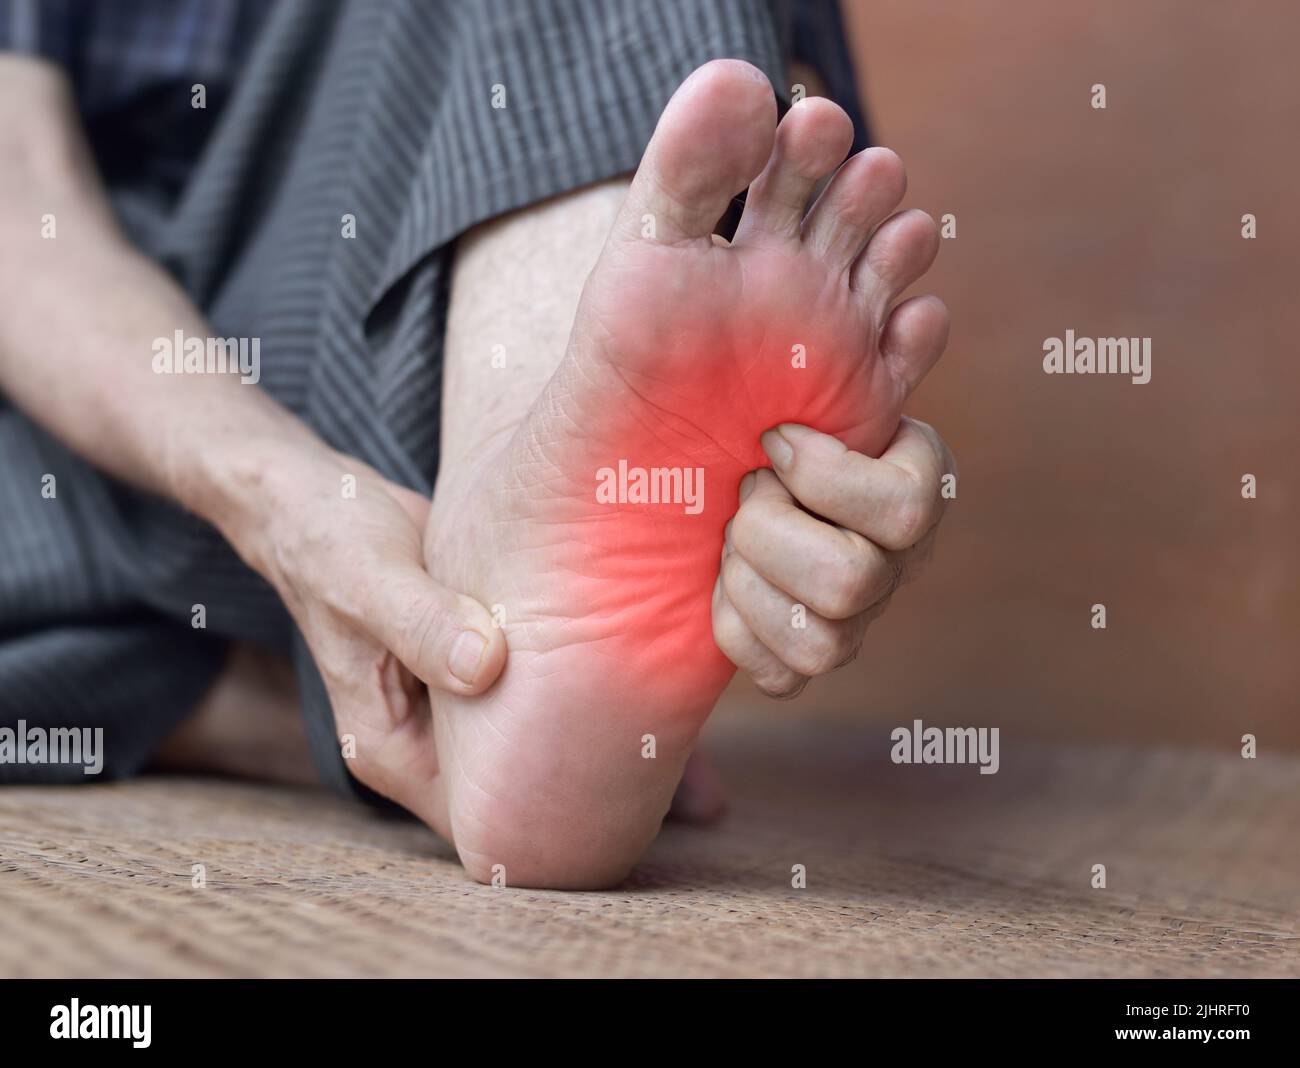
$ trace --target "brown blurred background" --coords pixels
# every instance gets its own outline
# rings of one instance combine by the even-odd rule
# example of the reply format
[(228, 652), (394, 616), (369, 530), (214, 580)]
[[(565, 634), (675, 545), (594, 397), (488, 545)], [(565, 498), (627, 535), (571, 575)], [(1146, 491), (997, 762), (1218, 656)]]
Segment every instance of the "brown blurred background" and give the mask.
[[(793, 705), (757, 701), (745, 686), (731, 691), (747, 714), (826, 716), (872, 722), (1022, 727), (1040, 735), (1173, 741), (1236, 748), (1243, 733), (1254, 733), (1262, 746), (1300, 747), (1300, 469), (1300, 315), (1296, 186), (1300, 168), (1300, 8), (1287, 3), (1100, 2), (1076, 5), (945, 0), (844, 0), (863, 93), (877, 141), (900, 152), (911, 176), (907, 204), (958, 220), (924, 286), (948, 302), (954, 323), (948, 354), (912, 402), (910, 413), (933, 423), (957, 454), (961, 478), (931, 565), (872, 629), (859, 662), (815, 684)], [(1080, 336), (1152, 337), (1151, 383), (1134, 386), (1126, 376), (1044, 375), (1041, 344), (1070, 328)], [(1091, 628), (1092, 604), (1106, 604), (1107, 629)], [(1241, 498), (1241, 477), (1258, 477), (1258, 499)], [(1105, 84), (1107, 109), (1091, 108), (1091, 86)], [(1241, 216), (1258, 219), (1258, 238), (1243, 240)]]

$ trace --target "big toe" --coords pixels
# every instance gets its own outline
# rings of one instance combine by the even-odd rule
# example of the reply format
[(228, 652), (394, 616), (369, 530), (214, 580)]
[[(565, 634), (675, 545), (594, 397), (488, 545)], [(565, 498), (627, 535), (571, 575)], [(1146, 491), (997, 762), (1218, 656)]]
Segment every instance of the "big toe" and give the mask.
[(695, 70), (675, 93), (665, 109), (639, 167), (620, 221), (621, 233), (666, 243), (708, 238), (731, 202), (761, 172), (771, 153), (776, 122), (776, 101), (768, 79), (758, 68), (740, 60), (715, 60)]

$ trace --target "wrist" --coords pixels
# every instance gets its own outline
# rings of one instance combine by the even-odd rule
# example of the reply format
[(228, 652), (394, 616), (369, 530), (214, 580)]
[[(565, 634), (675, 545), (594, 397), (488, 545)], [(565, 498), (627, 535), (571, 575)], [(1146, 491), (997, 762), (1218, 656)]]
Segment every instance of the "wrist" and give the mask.
[(292, 495), (318, 480), (317, 472), (326, 467), (338, 467), (337, 454), (288, 412), (276, 406), (262, 418), (208, 432), (185, 431), (178, 447), (169, 450), (167, 472), (170, 494), (186, 508), (215, 526), (248, 565), (273, 582), (277, 529), (301, 511), (292, 505)]

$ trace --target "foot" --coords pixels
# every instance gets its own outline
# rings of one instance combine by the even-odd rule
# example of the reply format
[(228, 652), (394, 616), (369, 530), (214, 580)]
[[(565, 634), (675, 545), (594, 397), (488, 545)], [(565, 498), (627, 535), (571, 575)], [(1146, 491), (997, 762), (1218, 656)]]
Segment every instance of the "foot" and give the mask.
[(226, 666), (188, 718), (170, 734), (154, 756), (151, 766), (157, 770), (215, 775), (307, 785), (318, 784), (299, 710), (298, 689), (292, 666), (284, 659), (241, 643), (235, 645)]
[[(760, 71), (739, 61), (716, 61), (694, 73), (669, 102), (579, 306), (568, 350), (556, 374), (508, 443), (440, 476), (425, 548), (433, 577), (498, 609), (511, 649), (505, 673), (486, 695), (467, 699), (432, 693), (444, 826), (472, 877), (523, 886), (598, 887), (620, 882), (657, 832), (700, 728), (734, 670), (712, 638), (711, 601), (726, 531), (746, 473), (769, 465), (759, 436), (780, 423), (801, 423), (835, 435), (855, 450), (878, 456), (896, 430), (914, 366), (907, 349), (931, 347), (925, 305), (889, 318), (892, 302), (928, 267), (938, 246), (934, 225), (921, 211), (892, 215), (906, 186), (901, 162), (889, 150), (870, 149), (837, 168), (851, 144), (851, 123), (835, 104), (811, 97), (792, 109), (777, 128), (773, 91)], [(732, 197), (748, 187), (748, 204), (733, 245), (711, 236)], [(641, 496), (641, 472), (665, 472), (655, 497)], [(811, 212), (804, 209), (818, 181), (835, 174)]]

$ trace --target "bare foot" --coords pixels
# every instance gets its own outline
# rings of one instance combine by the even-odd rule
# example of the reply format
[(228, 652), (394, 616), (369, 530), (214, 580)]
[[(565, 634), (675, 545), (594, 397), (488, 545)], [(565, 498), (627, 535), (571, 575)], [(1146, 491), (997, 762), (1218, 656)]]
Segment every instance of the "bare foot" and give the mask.
[[(844, 164), (806, 218), (804, 208), (815, 184), (836, 168), (852, 140), (848, 118), (829, 101), (810, 99), (791, 110), (777, 131), (773, 91), (759, 70), (738, 61), (716, 61), (693, 74), (667, 106), (605, 249), (586, 286), (563, 363), (509, 442), (441, 473), (425, 547), (433, 577), (499, 609), (511, 649), (505, 673), (486, 695), (468, 698), (432, 693), (439, 768), (434, 806), (472, 877), (486, 881), (497, 875), (513, 886), (592, 887), (618, 883), (657, 833), (700, 728), (734, 669), (713, 638), (711, 602), (725, 536), (746, 473), (769, 465), (759, 436), (781, 423), (800, 423), (834, 435), (854, 450), (877, 456), (897, 429), (907, 385), (880, 338), (888, 307), (931, 262), (938, 238), (923, 212), (890, 216), (906, 185), (901, 162), (888, 150), (870, 149)], [(733, 246), (711, 238), (713, 226), (733, 197), (752, 182), (748, 204)], [(926, 335), (926, 306), (912, 310), (909, 335)]]
[(224, 669), (191, 715), (167, 739), (155, 755), (153, 767), (160, 770), (191, 772), (310, 785), (318, 784), (299, 710), (298, 691), (293, 669), (286, 660), (246, 645), (236, 644)]

